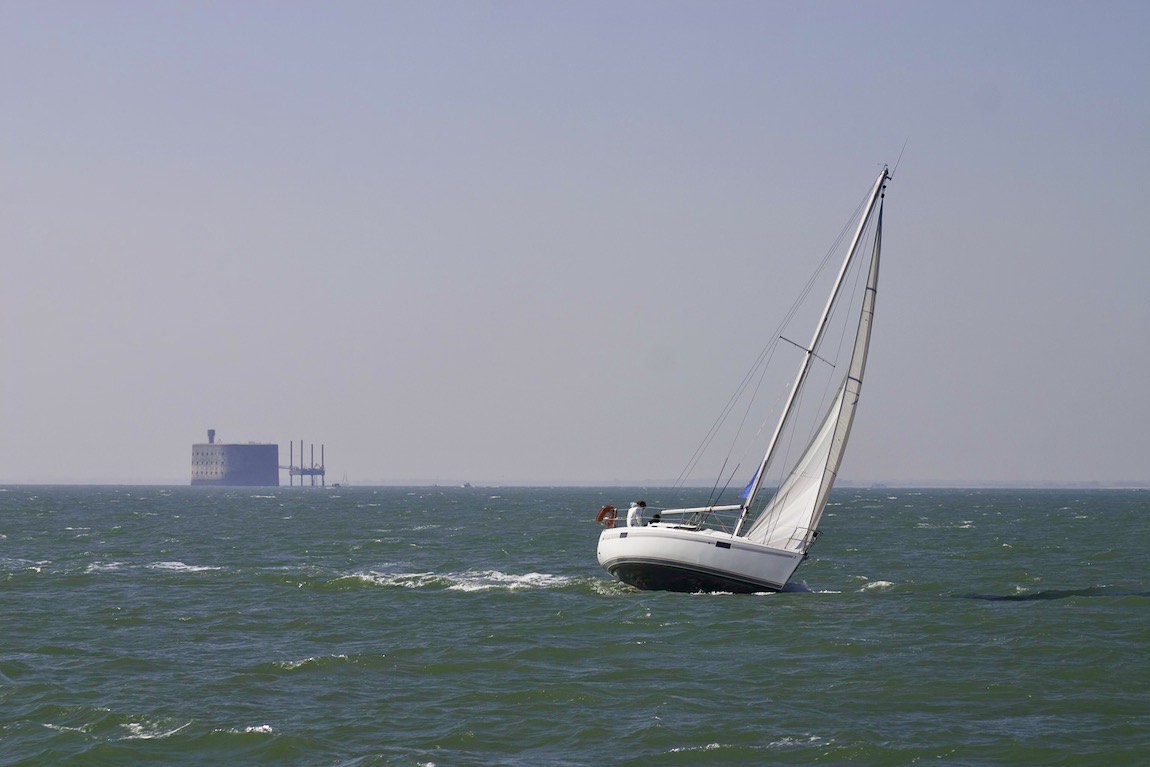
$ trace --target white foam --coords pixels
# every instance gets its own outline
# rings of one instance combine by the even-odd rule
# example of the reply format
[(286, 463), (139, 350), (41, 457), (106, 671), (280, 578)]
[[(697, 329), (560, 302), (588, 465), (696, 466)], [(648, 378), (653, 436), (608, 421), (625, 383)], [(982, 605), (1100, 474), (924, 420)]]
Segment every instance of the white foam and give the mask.
[(147, 565), (149, 569), (179, 572), (200, 572), (221, 570), (221, 567), (207, 566), (199, 566), (189, 565), (178, 561), (173, 562), (157, 562)]
[(88, 565), (85, 571), (87, 573), (114, 572), (122, 570), (128, 567), (126, 563), (114, 561), (112, 562), (94, 562)]
[(886, 590), (894, 587), (896, 585), (892, 582), (883, 580), (871, 582), (864, 585), (862, 590)]
[(484, 572), (471, 572), (447, 576), (457, 582), (448, 589), (472, 592), (499, 589), (515, 590), (520, 589), (553, 588), (570, 584), (570, 579), (543, 573), (529, 573), (522, 575), (505, 574), (499, 571), (486, 571)]
[(386, 573), (368, 572), (354, 574), (350, 577), (378, 586), (407, 588), (411, 589), (443, 584), (443, 578), (433, 573)]
[(786, 748), (816, 743), (820, 742), (822, 738), (812, 735), (805, 738), (793, 737), (785, 737), (780, 740), (772, 742), (768, 745), (768, 748), (776, 749), (779, 748)]
[(670, 749), (670, 753), (688, 753), (700, 751), (709, 751), (721, 749), (722, 745), (716, 742), (699, 747), (700, 746), (684, 747), (678, 747)]
[[(0, 569), (11, 571), (21, 570), (39, 573), (43, 571), (41, 567), (51, 563), (47, 561), (34, 562), (30, 560), (20, 559), (13, 559), (0, 557)], [(5, 538), (1, 534), (0, 539)]]
[(380, 586), (409, 588), (444, 587), (450, 590), (472, 592), (501, 589), (512, 590), (561, 588), (573, 582), (571, 578), (536, 572), (517, 575), (491, 570), (487, 571), (471, 571), (459, 573), (436, 573), (430, 572), (408, 573), (382, 573), (376, 572), (357, 573), (350, 576)]
[(60, 732), (69, 732), (86, 733), (90, 730), (90, 725), (86, 725), (82, 727), (70, 727), (48, 723), (45, 723), (43, 726), (48, 729)]
[(293, 661), (283, 661), (273, 664), (285, 670), (294, 670), (310, 664), (316, 664), (328, 659), (344, 660), (348, 660), (348, 656), (344, 654), (332, 656), (315, 656)]
[(241, 729), (237, 728), (226, 728), (212, 730), (216, 733), (237, 734), (274, 734), (274, 730), (271, 725), (265, 724), (259, 725), (250, 725)]
[(165, 730), (153, 724), (146, 725), (142, 723), (133, 722), (124, 725), (129, 733), (124, 739), (127, 740), (136, 740), (159, 739), (168, 737), (190, 726), (192, 722), (188, 722), (173, 729)]

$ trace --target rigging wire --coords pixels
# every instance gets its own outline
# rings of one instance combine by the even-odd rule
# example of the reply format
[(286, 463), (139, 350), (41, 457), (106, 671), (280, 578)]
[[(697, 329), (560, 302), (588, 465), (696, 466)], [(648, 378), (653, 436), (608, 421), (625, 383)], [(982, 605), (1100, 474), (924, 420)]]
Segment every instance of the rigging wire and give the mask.
[[(836, 376), (828, 371), (823, 382), (822, 391), (814, 408), (804, 404), (809, 387), (801, 391), (792, 411), (806, 414), (806, 418), (799, 417), (788, 431), (786, 446), (778, 464), (784, 474), (803, 457), (814, 442), (830, 402), (837, 395), (848, 369), (842, 376)], [(857, 332), (857, 325), (852, 327), (851, 319), (855, 316), (855, 307), (862, 298), (859, 286), (867, 272), (864, 266), (865, 259), (857, 258), (851, 266), (848, 281), (851, 285), (850, 291), (844, 291), (848, 299), (847, 305), (834, 306), (828, 323), (834, 330), (824, 336), (815, 351), (820, 351), (834, 340), (835, 350), (829, 360), (819, 354), (812, 352), (812, 356), (828, 365), (833, 371), (844, 356), (844, 346), (849, 336), (852, 340), (850, 348), (853, 352), (853, 339)], [(772, 509), (773, 517), (767, 524), (765, 539), (771, 539), (776, 532), (786, 500), (785, 496), (771, 499), (764, 508)], [(860, 242), (865, 242), (871, 237), (875, 225), (869, 221), (860, 238)], [(802, 437), (802, 449), (794, 459), (796, 441)]]
[[(787, 445), (780, 468), (780, 473), (790, 477), (814, 446), (820, 430), (825, 426), (829, 411), (828, 398), (835, 398), (842, 392), (849, 370), (840, 377), (827, 372), (817, 408), (805, 410), (789, 429)], [(832, 345), (837, 347), (833, 356), (836, 361), (848, 356), (852, 357), (856, 348), (859, 325), (851, 321), (855, 315), (855, 307), (865, 300), (866, 284), (863, 276), (870, 273), (864, 265), (867, 259), (855, 258), (845, 284), (852, 286), (846, 291), (848, 303), (835, 306), (831, 314), (833, 330), (825, 335), (819, 345), (819, 349)], [(760, 517), (763, 526), (764, 540), (771, 540), (779, 533), (788, 499), (777, 494), (783, 489), (781, 485), (764, 509), (765, 518)], [(875, 241), (881, 230), (881, 201), (879, 215), (869, 220), (860, 234), (859, 242)], [(797, 438), (804, 432), (809, 432), (802, 452), (792, 462), (791, 451)], [(808, 536), (815, 532), (808, 528), (796, 528), (795, 533)], [(823, 482), (826, 478), (812, 475), (807, 479)], [(800, 411), (804, 406), (800, 401), (791, 412)], [(849, 349), (844, 348), (849, 340)]]
[(893, 180), (899, 164), (904, 153), (908, 142), (909, 142), (909, 135), (905, 140), (894, 165), (891, 169), (889, 175), (889, 179)]
[[(777, 346), (784, 330), (794, 318), (807, 300), (811, 291), (833, 257), (837, 253), (864, 209), (869, 195), (864, 195), (833, 243), (809, 278), (776, 330), (743, 377), (723, 409), (701, 441), (674, 483), (676, 489), (682, 487), (698, 465), (753, 381), (757, 380), (735, 433), (731, 440), (723, 466), (716, 478), (709, 504), (718, 500), (713, 495), (721, 480), (722, 474), (738, 442)], [(760, 433), (770, 417), (769, 413), (759, 428)], [(750, 450), (748, 445), (743, 454)]]

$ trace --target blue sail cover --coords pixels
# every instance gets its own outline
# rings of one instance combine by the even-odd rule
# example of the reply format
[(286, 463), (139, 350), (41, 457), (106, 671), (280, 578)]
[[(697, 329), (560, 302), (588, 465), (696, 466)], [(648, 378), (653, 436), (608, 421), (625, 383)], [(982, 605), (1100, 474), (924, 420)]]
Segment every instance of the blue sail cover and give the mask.
[(753, 475), (750, 480), (745, 487), (741, 492), (738, 497), (744, 500), (748, 498), (751, 492), (753, 486), (755, 482), (756, 477), (757, 476)]

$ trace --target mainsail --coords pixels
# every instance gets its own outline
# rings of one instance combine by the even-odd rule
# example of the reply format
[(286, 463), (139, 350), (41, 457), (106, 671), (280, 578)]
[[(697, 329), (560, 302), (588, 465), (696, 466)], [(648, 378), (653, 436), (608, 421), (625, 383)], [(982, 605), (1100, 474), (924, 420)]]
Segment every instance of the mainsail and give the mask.
[[(871, 259), (851, 361), (833, 400), (808, 446), (765, 508), (745, 534), (746, 539), (776, 548), (804, 551), (811, 543), (839, 469), (855, 414), (869, 347), (881, 251), (882, 209), (880, 200)], [(769, 454), (764, 462), (764, 467), (774, 457)], [(780, 422), (780, 431), (787, 417), (785, 413)], [(859, 226), (861, 232), (866, 223), (866, 216)], [(799, 384), (805, 376), (805, 369), (800, 374)], [(813, 350), (819, 339), (817, 334)]]

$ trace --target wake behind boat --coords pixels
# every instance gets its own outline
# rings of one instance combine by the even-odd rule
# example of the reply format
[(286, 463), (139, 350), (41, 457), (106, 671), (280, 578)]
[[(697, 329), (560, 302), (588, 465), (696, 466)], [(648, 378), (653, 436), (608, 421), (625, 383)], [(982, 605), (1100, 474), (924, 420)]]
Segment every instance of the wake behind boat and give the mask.
[[(882, 204), (890, 173), (884, 166), (859, 212), (855, 230), (809, 344), (803, 348), (797, 373), (758, 468), (736, 502), (687, 508), (647, 509), (645, 503), (633, 502), (624, 522), (615, 506), (604, 506), (596, 519), (607, 528), (600, 535), (597, 552), (599, 563), (617, 579), (641, 589), (689, 592), (725, 592), (748, 593), (782, 590), (804, 559), (819, 533), (818, 526), (841, 463), (859, 399), (869, 345), (878, 278), (882, 231)], [(806, 425), (800, 425), (799, 410), (820, 394), (812, 387), (812, 370), (819, 368), (828, 375), (827, 402)], [(863, 242), (869, 243), (870, 260), (861, 283)], [(859, 291), (846, 290), (852, 274), (859, 275)], [(834, 317), (843, 328), (842, 334), (827, 333)], [(791, 445), (805, 445), (792, 457)], [(836, 359), (850, 360), (844, 367)], [(837, 344), (842, 354), (832, 353)]]

